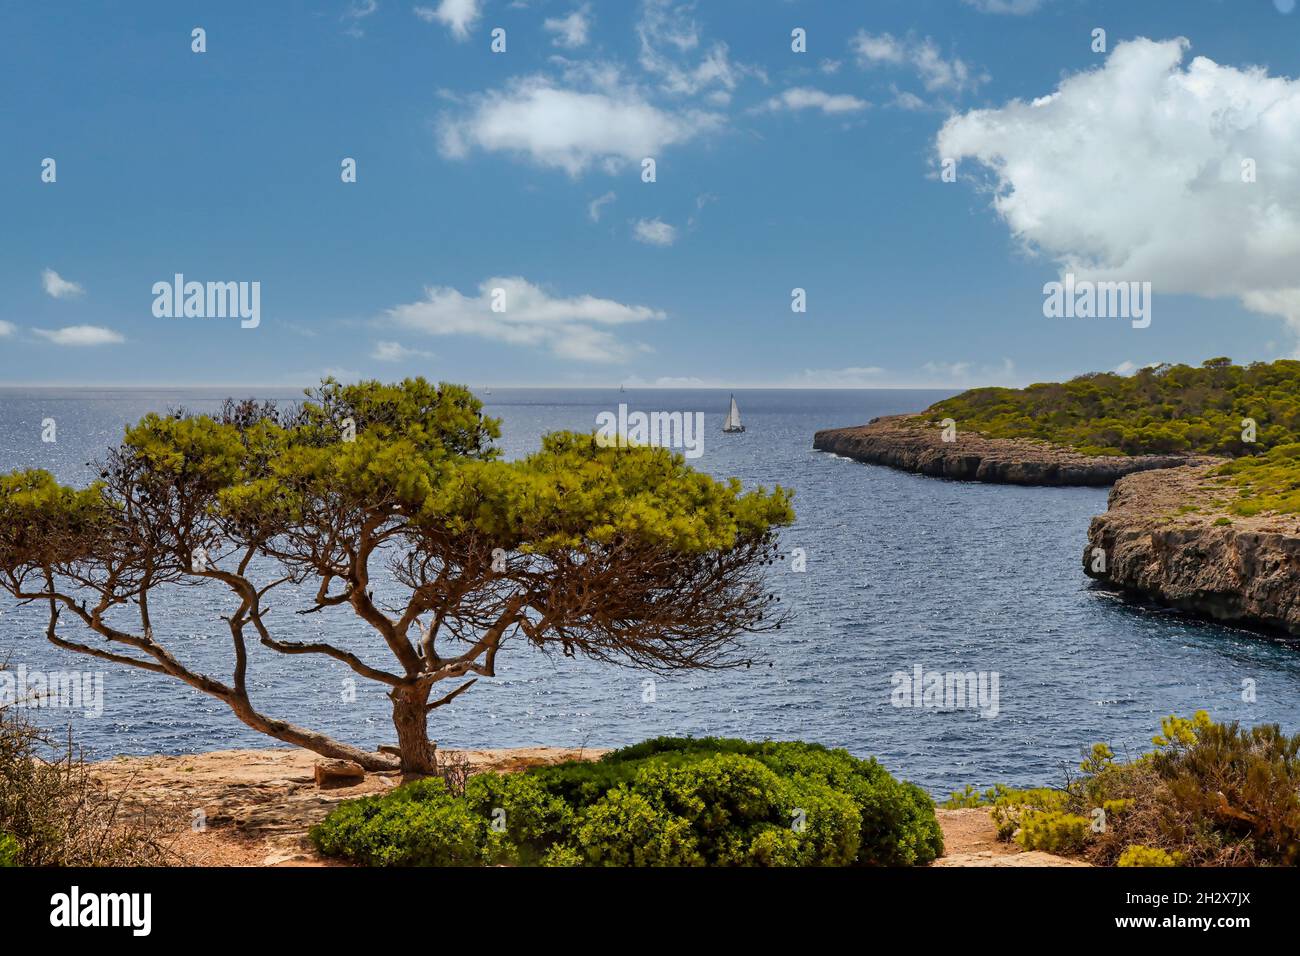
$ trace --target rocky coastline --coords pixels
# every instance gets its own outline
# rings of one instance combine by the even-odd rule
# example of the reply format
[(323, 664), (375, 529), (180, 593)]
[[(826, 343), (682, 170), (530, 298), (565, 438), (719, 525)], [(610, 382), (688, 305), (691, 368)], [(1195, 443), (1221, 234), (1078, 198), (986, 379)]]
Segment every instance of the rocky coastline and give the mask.
[(1271, 514), (1245, 517), (1229, 512), (1236, 491), (1215, 480), (1212, 466), (1130, 475), (1117, 482), (1109, 496), (1107, 512), (1092, 519), (1082, 560), (1084, 572), (1094, 580), (1162, 605), (1222, 621), (1300, 635), (1300, 588), (1295, 587), (1300, 573), (1300, 516)]
[(879, 417), (865, 425), (816, 431), (813, 448), (867, 463), (877, 464), (926, 475), (958, 480), (1038, 486), (1105, 486), (1135, 472), (1211, 463), (1217, 459), (1174, 455), (1116, 456), (1091, 456), (1043, 442), (1023, 439), (991, 439), (972, 432), (962, 432), (959, 422), (954, 441), (943, 441), (943, 429), (936, 423), (917, 422), (915, 414)]
[(1082, 557), (1084, 574), (1109, 588), (1152, 603), (1228, 623), (1300, 636), (1300, 515), (1243, 517), (1230, 511), (1237, 492), (1215, 476), (1221, 458), (1166, 455), (1093, 457), (1038, 441), (993, 439), (958, 430), (954, 441), (944, 442), (939, 424), (918, 421), (914, 414), (878, 418), (866, 425), (817, 431), (813, 448), (860, 461), (932, 476), (958, 480), (1041, 486), (1112, 486), (1106, 512), (1092, 519)]

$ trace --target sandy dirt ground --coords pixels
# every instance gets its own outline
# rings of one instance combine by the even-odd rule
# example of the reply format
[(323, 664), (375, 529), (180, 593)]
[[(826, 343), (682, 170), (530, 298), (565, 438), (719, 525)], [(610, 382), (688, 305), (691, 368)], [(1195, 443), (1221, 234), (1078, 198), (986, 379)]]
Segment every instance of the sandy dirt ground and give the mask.
[[(129, 803), (177, 819), (173, 849), (187, 866), (317, 866), (337, 864), (316, 854), (307, 840), (308, 827), (320, 821), (341, 801), (390, 789), (402, 782), (398, 773), (369, 773), (356, 785), (322, 789), (315, 784), (314, 767), (322, 758), (309, 751), (296, 748), (218, 751), (178, 757), (117, 758), (94, 765), (94, 776), (108, 791), (128, 794)], [(443, 751), (444, 756), (464, 755), (475, 770), (517, 771), (531, 766), (598, 757), (606, 751), (539, 747), (502, 750)]]
[(1029, 867), (1048, 866), (1052, 867), (1091, 866), (1085, 862), (1066, 858), (1039, 851), (1023, 851), (1013, 843), (997, 841), (996, 827), (987, 809), (980, 808), (952, 810), (938, 810), (937, 815), (944, 836), (945, 855), (932, 865), (939, 867)]

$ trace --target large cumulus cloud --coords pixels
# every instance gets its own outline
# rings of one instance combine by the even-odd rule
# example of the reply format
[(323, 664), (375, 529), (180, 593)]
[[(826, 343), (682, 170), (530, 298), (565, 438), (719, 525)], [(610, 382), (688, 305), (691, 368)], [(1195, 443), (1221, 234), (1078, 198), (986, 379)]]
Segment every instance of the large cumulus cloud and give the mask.
[[(1117, 45), (1101, 67), (1065, 78), (1055, 92), (1029, 102), (1016, 100), (994, 109), (975, 110), (949, 118), (936, 139), (937, 156), (976, 162), (961, 166), (962, 176), (982, 169), (992, 190), (993, 207), (1019, 241), (1083, 279), (1152, 281), (1156, 295), (1181, 293), (1236, 298), (1249, 309), (1282, 317), (1300, 334), (1300, 81), (1269, 75), (1264, 68), (1227, 66), (1198, 55), (1185, 64), (1190, 44), (1181, 38), (1159, 42), (1141, 38)], [(1242, 182), (1244, 160), (1254, 160), (1256, 182)]]

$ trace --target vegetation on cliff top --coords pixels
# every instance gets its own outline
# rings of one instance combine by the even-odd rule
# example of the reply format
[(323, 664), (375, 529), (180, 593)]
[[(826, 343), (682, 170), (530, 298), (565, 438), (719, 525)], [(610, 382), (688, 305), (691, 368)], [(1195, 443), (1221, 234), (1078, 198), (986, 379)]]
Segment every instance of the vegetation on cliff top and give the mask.
[[(961, 427), (994, 438), (1036, 439), (1072, 448), (1089, 455), (1208, 454), (1236, 457), (1258, 455), (1280, 446), (1300, 442), (1300, 361), (1286, 360), (1240, 366), (1223, 357), (1206, 360), (1200, 367), (1164, 364), (1142, 369), (1130, 377), (1111, 373), (1090, 373), (1063, 383), (1039, 383), (1020, 389), (993, 387), (973, 389), (933, 405), (924, 416), (928, 419), (951, 417)], [(1244, 418), (1255, 422), (1255, 442), (1243, 440)]]
[(1287, 737), (1276, 724), (1243, 729), (1236, 723), (1216, 723), (1202, 710), (1189, 720), (1171, 715), (1161, 721), (1161, 733), (1151, 739), (1157, 749), (1130, 761), (1118, 761), (1108, 745), (1097, 743), (1080, 764), (1081, 776), (1067, 778), (1063, 787), (1020, 790), (997, 786), (981, 794), (971, 788), (953, 795), (948, 807), (990, 806), (1002, 840), (1014, 840), (1025, 848), (1085, 856), (1099, 865), (1140, 866), (1201, 865), (1205, 866), (1294, 865), (1300, 862), (1300, 735)]
[(370, 865), (725, 866), (874, 865), (904, 866), (929, 863), (943, 852), (943, 841), (931, 798), (915, 785), (898, 781), (873, 760), (860, 760), (843, 751), (800, 742), (758, 743), (728, 739), (658, 738), (608, 754), (597, 762), (578, 761), (507, 774), (485, 773), (472, 776), (460, 789), (430, 777), (381, 795), (343, 803), (310, 833), (320, 851)]
[(1230, 478), (1226, 485), (1237, 488), (1238, 497), (1227, 505), (1233, 513), (1246, 516), (1269, 512), (1286, 514), (1300, 512), (1300, 442), (1276, 446), (1261, 456), (1236, 459), (1219, 468), (1217, 474)]

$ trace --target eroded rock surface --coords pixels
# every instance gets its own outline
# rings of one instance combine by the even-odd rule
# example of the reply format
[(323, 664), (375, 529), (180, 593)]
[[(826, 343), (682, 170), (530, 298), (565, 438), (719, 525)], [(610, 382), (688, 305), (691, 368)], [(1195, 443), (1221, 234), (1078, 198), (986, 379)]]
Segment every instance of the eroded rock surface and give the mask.
[(927, 475), (962, 480), (1025, 485), (1063, 486), (1067, 485), (1106, 486), (1133, 472), (1210, 463), (1217, 459), (1171, 455), (1127, 456), (1089, 456), (1044, 442), (1021, 439), (992, 439), (962, 430), (958, 422), (955, 442), (943, 442), (941, 428), (936, 424), (916, 424), (912, 415), (878, 417), (866, 425), (817, 431), (814, 437), (814, 448), (872, 464), (879, 464)]
[(1214, 475), (1214, 468), (1205, 466), (1131, 475), (1118, 482), (1110, 493), (1107, 512), (1093, 519), (1083, 557), (1084, 572), (1094, 579), (1175, 608), (1227, 621), (1300, 633), (1300, 515), (1263, 515), (1244, 517), (1230, 513), (1229, 506), (1237, 494)]

